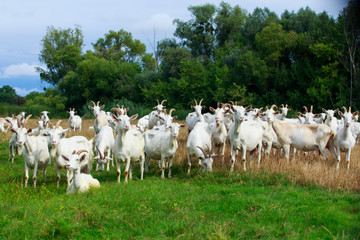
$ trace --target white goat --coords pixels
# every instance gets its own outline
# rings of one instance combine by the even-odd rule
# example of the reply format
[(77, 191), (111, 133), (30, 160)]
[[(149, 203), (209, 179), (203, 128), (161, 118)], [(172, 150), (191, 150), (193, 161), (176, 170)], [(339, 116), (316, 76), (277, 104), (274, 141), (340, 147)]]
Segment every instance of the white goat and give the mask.
[(149, 115), (145, 115), (145, 116), (139, 119), (137, 123), (137, 128), (138, 128), (140, 132), (145, 132), (149, 127)]
[(206, 151), (211, 151), (212, 142), (211, 141), (212, 135), (216, 130), (216, 126), (214, 122), (210, 124), (200, 121), (202, 122), (197, 122), (195, 126), (189, 134), (188, 137), (186, 146), (188, 154), (188, 174), (190, 174), (191, 168), (191, 157), (194, 155), (199, 158), (199, 168), (201, 168), (205, 171), (212, 171), (212, 167), (213, 161), (212, 157), (216, 155), (205, 155), (203, 150), (206, 149)]
[(168, 126), (171, 130), (171, 132), (162, 131), (154, 130), (154, 129), (146, 131), (144, 134), (145, 146), (144, 150), (146, 154), (146, 158), (145, 171), (147, 172), (150, 160), (151, 159), (157, 160), (161, 160), (162, 173), (160, 177), (164, 178), (165, 164), (165, 159), (169, 158), (169, 169), (168, 178), (171, 178), (171, 174), (173, 159), (176, 152), (178, 148), (177, 136), (178, 138), (180, 127), (185, 127), (185, 125), (181, 125), (177, 123), (173, 123)]
[(201, 112), (202, 110), (205, 106), (201, 104), (203, 100), (202, 98), (199, 103), (199, 105), (195, 99), (194, 98), (195, 104), (195, 106), (191, 106), (191, 108), (195, 110), (195, 112), (192, 112), (188, 114), (186, 118), (186, 122), (188, 134), (190, 133), (195, 126), (197, 122), (202, 121), (204, 121), (204, 117), (203, 117)]
[(242, 106), (230, 105), (235, 115), (235, 122), (231, 127), (229, 133), (229, 138), (231, 146), (231, 167), (230, 172), (233, 172), (237, 154), (239, 150), (242, 150), (242, 158), (244, 170), (246, 170), (246, 154), (249, 150), (250, 154), (250, 167), (251, 165), (251, 161), (254, 154), (258, 154), (258, 167), (260, 166), (262, 145), (262, 140), (264, 131), (261, 125), (258, 121), (244, 121), (245, 117), (246, 109)]
[(98, 180), (93, 178), (90, 174), (80, 173), (81, 169), (84, 164), (84, 159), (85, 161), (86, 157), (87, 150), (79, 150), (78, 152), (74, 151), (70, 157), (63, 156), (63, 158), (69, 163), (65, 166), (67, 170), (73, 172), (73, 178), (71, 182), (66, 191), (68, 193), (74, 193), (78, 191), (81, 193), (87, 191), (91, 188), (99, 188), (100, 184)]
[[(15, 150), (17, 149), (16, 142), (16, 134), (13, 132), (11, 139), (9, 141), (9, 157), (8, 161), (12, 160), (11, 161), (12, 163), (14, 162), (15, 154)], [(15, 121), (13, 118), (7, 117), (6, 120), (10, 125), (11, 127), (11, 129), (17, 130), (21, 124), (19, 119), (17, 117)], [(26, 129), (21, 130), (24, 131), (26, 131)]]
[(215, 115), (214, 122), (216, 125), (216, 130), (212, 135), (212, 151), (213, 155), (215, 152), (215, 148), (218, 147), (219, 149), (219, 154), (221, 154), (222, 163), (224, 163), (224, 156), (226, 144), (227, 136), (228, 138), (228, 133), (224, 122), (225, 114), (225, 109), (223, 108), (227, 105), (222, 104), (221, 108), (219, 104), (218, 105), (217, 109), (210, 107), (210, 109)]
[(82, 120), (80, 116), (74, 114), (76, 113), (75, 108), (71, 109), (71, 107), (67, 113), (69, 113), (69, 117), (68, 121), (69, 127), (70, 128), (74, 131), (76, 131), (78, 128), (81, 133), (82, 125)]
[(96, 102), (98, 103), (96, 105), (95, 102), (91, 101), (92, 104), (93, 102), (93, 106), (88, 106), (89, 109), (92, 110), (95, 117), (94, 125), (95, 135), (97, 135), (100, 131), (101, 127), (104, 126), (109, 125), (108, 119), (106, 113), (103, 111), (102, 110), (105, 106), (106, 105), (99, 106), (100, 101)]
[(113, 164), (112, 152), (113, 154), (114, 143), (115, 143), (113, 131), (111, 127), (109, 126), (103, 126), (100, 131), (95, 140), (95, 145), (97, 154), (95, 158), (93, 159), (97, 161), (96, 170), (97, 172), (98, 170), (103, 171), (104, 167), (104, 164), (108, 163), (107, 164), (107, 171), (109, 171), (109, 161), (111, 160)]
[[(120, 184), (120, 177), (121, 173), (120, 164), (121, 161), (126, 162), (125, 173), (125, 184), (128, 180), (129, 168), (130, 170), (130, 180), (132, 177), (132, 169), (130, 165), (132, 160), (136, 162), (140, 160), (141, 180), (143, 179), (144, 165), (145, 157), (144, 152), (144, 148), (145, 144), (144, 139), (140, 131), (135, 128), (131, 128), (130, 121), (136, 119), (138, 115), (137, 114), (130, 117), (126, 115), (120, 115), (118, 116), (112, 115), (114, 119), (118, 122), (116, 129), (117, 134), (115, 142), (114, 150), (114, 154), (116, 158), (117, 172), (117, 179)], [(119, 113), (118, 107), (111, 110), (113, 110)]]
[(334, 151), (328, 145), (330, 139), (333, 138), (334, 134), (330, 127), (324, 124), (302, 124), (285, 122), (281, 121), (274, 117), (275, 110), (274, 112), (273, 108), (277, 105), (273, 105), (271, 108), (266, 111), (266, 120), (272, 123), (272, 126), (276, 134), (277, 134), (278, 140), (285, 152), (285, 156), (289, 163), (290, 151), (290, 147), (293, 147), (299, 150), (306, 151), (310, 151), (319, 150), (323, 156), (325, 160), (327, 159), (326, 148), (328, 148), (330, 152), (333, 156), (336, 156)]
[(41, 119), (43, 121), (45, 129), (46, 128), (50, 127), (49, 126), (50, 121), (48, 116), (49, 112), (47, 111), (42, 111), (41, 114), (42, 114)]
[(305, 122), (304, 120), (303, 124), (315, 124), (314, 118), (318, 117), (320, 115), (316, 114), (313, 114), (313, 105), (311, 105), (311, 108), (310, 113), (308, 110), (306, 106), (302, 106), (305, 108), (305, 114), (299, 113), (301, 117), (305, 118)]
[(156, 126), (159, 120), (160, 120), (158, 116), (163, 116), (162, 114), (166, 108), (167, 107), (163, 106), (163, 103), (168, 100), (163, 100), (160, 104), (158, 100), (157, 101), (158, 105), (155, 107), (153, 108), (157, 110), (152, 111), (149, 115), (149, 119), (148, 128), (151, 129)]
[(328, 125), (336, 134), (338, 127), (338, 122), (336, 116), (335, 118), (335, 114), (338, 110), (339, 112), (339, 109), (334, 110), (328, 109), (330, 110), (325, 110), (324, 108), (322, 109), (325, 114), (326, 112), (327, 117), (326, 118), (325, 124)]
[[(67, 163), (66, 159), (63, 158), (63, 156), (70, 157), (73, 151), (78, 151), (82, 149), (87, 149), (88, 152), (85, 161), (88, 165), (84, 165), (82, 171), (89, 173), (92, 167), (93, 155), (92, 148), (92, 144), (93, 140), (88, 141), (85, 137), (81, 136), (75, 136), (68, 138), (64, 137), (65, 133), (70, 130), (69, 128), (64, 130), (60, 127), (56, 127), (51, 129), (42, 135), (50, 137), (50, 141), (52, 145), (52, 157), (54, 158), (55, 166), (57, 173), (57, 187), (59, 187), (60, 180), (61, 176), (61, 169), (64, 169), (66, 167)], [(67, 184), (69, 185), (72, 177), (72, 173), (68, 171), (67, 174)]]
[(26, 117), (23, 126), (17, 129), (11, 129), (11, 131), (15, 133), (16, 137), (16, 143), (18, 150), (19, 154), (23, 154), (25, 163), (25, 187), (27, 187), (29, 175), (29, 168), (34, 169), (33, 177), (34, 187), (36, 189), (37, 176), (37, 172), (38, 168), (43, 169), (44, 182), (46, 182), (46, 168), (49, 163), (50, 159), (50, 155), (48, 150), (47, 141), (45, 137), (41, 136), (29, 136), (29, 134), (32, 130), (31, 128), (26, 132), (26, 125), (28, 120), (31, 116), (31, 114)]
[(287, 103), (284, 107), (284, 104), (281, 104), (282, 107), (278, 109), (280, 109), (281, 110), (281, 114), (276, 114), (276, 118), (280, 120), (285, 120), (286, 116), (287, 116), (288, 112), (289, 111), (292, 109), (288, 108), (288, 104)]
[(356, 112), (352, 114), (351, 111), (351, 107), (349, 107), (349, 111), (347, 111), (346, 107), (342, 107), (344, 108), (344, 114), (340, 111), (338, 111), (339, 115), (342, 117), (344, 124), (338, 131), (336, 135), (335, 144), (335, 146), (337, 150), (337, 167), (335, 168), (339, 169), (339, 166), (341, 158), (341, 152), (346, 152), (346, 157), (345, 159), (347, 163), (347, 169), (349, 172), (350, 163), (350, 159), (351, 151), (355, 145), (356, 140), (351, 131), (351, 130), (350, 126), (354, 123), (352, 122), (353, 116), (357, 116), (358, 112)]

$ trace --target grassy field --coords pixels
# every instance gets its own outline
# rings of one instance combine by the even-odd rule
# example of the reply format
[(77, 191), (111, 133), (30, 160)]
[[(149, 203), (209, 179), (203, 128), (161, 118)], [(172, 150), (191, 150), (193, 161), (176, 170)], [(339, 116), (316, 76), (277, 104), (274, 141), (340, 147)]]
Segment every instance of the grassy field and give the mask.
[[(311, 154), (302, 155), (289, 164), (277, 154), (261, 162), (261, 169), (254, 166), (244, 173), (241, 163), (237, 161), (235, 173), (229, 174), (229, 150), (227, 149), (225, 165), (215, 159), (214, 173), (200, 174), (194, 161), (191, 175), (187, 177), (186, 142), (186, 132), (183, 128), (179, 137), (179, 149), (176, 155), (172, 179), (162, 179), (156, 162), (151, 163), (150, 172), (146, 174), (144, 180), (140, 181), (139, 165), (134, 166), (134, 178), (127, 186), (123, 181), (123, 174), (120, 185), (116, 181), (116, 171), (113, 166), (109, 172), (98, 172), (92, 171), (92, 175), (100, 181), (101, 188), (82, 194), (66, 195), (66, 187), (65, 172), (62, 172), (61, 187), (56, 188), (55, 172), (52, 165), (48, 167), (47, 182), (43, 183), (41, 170), (38, 175), (38, 187), (34, 190), (30, 179), (28, 188), (23, 189), (24, 163), (22, 156), (16, 156), (14, 163), (8, 162), (8, 143), (11, 133), (1, 133), (0, 146), (0, 239), (7, 239), (131, 239), (253, 239), (257, 238), (268, 239), (360, 239), (360, 149), (357, 145), (352, 153), (350, 170), (348, 174), (344, 162), (339, 171), (335, 171), (335, 162), (332, 158), (326, 164), (319, 156)], [(92, 130), (87, 130), (94, 120), (85, 120), (82, 134), (90, 139), (93, 135)], [(30, 120), (29, 126), (35, 127), (35, 120)], [(67, 121), (63, 120), (62, 126), (67, 128)]]

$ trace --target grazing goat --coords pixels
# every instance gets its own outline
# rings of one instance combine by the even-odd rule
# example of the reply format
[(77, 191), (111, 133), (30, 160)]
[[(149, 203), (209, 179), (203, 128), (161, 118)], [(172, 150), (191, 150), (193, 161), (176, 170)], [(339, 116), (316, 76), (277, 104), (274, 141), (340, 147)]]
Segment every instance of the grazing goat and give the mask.
[[(130, 180), (132, 177), (132, 168), (130, 168), (131, 161), (138, 162), (140, 159), (141, 180), (143, 179), (144, 165), (145, 158), (144, 151), (145, 142), (143, 137), (140, 131), (135, 128), (131, 128), (130, 121), (136, 119), (138, 115), (137, 114), (130, 117), (126, 115), (121, 115), (117, 116), (113, 115), (114, 120), (118, 121), (116, 129), (117, 134), (114, 147), (114, 154), (116, 158), (117, 174), (117, 180), (120, 184), (120, 178), (121, 172), (120, 165), (121, 161), (126, 162), (125, 173), (125, 184), (128, 180), (129, 168), (130, 170)], [(121, 111), (117, 108), (113, 108), (112, 110), (118, 113)]]
[(199, 105), (196, 100), (197, 99), (194, 99), (195, 103), (195, 106), (191, 106), (191, 108), (195, 110), (195, 112), (192, 112), (187, 115), (186, 119), (186, 123), (188, 134), (192, 131), (195, 126), (197, 122), (204, 121), (204, 117), (203, 117), (201, 112), (204, 107), (205, 109), (205, 106), (201, 104), (203, 100), (202, 98), (199, 103)]
[(171, 178), (171, 174), (173, 159), (176, 152), (178, 148), (177, 136), (178, 138), (180, 127), (185, 127), (185, 125), (181, 125), (177, 123), (173, 123), (167, 127), (171, 129), (171, 132), (160, 131), (156, 130), (149, 130), (144, 133), (145, 145), (144, 150), (146, 154), (146, 159), (145, 170), (147, 173), (150, 160), (151, 159), (157, 160), (161, 160), (161, 165), (162, 171), (161, 178), (164, 178), (165, 164), (165, 159), (169, 158), (169, 169), (168, 178)]
[(34, 169), (33, 178), (34, 188), (36, 188), (37, 176), (37, 172), (38, 168), (43, 169), (44, 182), (46, 182), (46, 168), (49, 163), (50, 159), (50, 155), (48, 150), (47, 141), (45, 137), (41, 136), (29, 136), (29, 134), (32, 130), (31, 128), (26, 131), (26, 125), (28, 120), (31, 116), (31, 114), (26, 117), (22, 127), (15, 129), (12, 128), (11, 130), (16, 136), (16, 143), (18, 150), (19, 154), (23, 154), (25, 163), (25, 187), (27, 187), (29, 175), (29, 168)]
[(278, 138), (279, 143), (285, 151), (285, 156), (289, 163), (290, 153), (290, 147), (293, 147), (299, 150), (306, 151), (310, 151), (319, 150), (323, 156), (325, 160), (327, 159), (326, 148), (328, 148), (330, 152), (333, 156), (336, 156), (332, 148), (328, 144), (330, 139), (334, 137), (334, 133), (328, 125), (322, 124), (302, 124), (279, 121), (274, 115), (275, 111), (272, 109), (277, 106), (272, 104), (272, 107), (266, 111), (266, 120), (272, 123), (272, 126)]
[(199, 168), (201, 168), (205, 171), (212, 171), (212, 167), (213, 161), (212, 157), (216, 155), (212, 155), (209, 157), (203, 153), (205, 152), (200, 149), (206, 149), (206, 151), (211, 151), (212, 144), (211, 139), (213, 134), (216, 130), (216, 125), (215, 123), (197, 122), (195, 126), (189, 134), (188, 137), (186, 146), (188, 154), (188, 174), (190, 174), (191, 168), (191, 157), (194, 155), (199, 158)]
[(340, 127), (336, 134), (335, 145), (337, 152), (337, 167), (335, 168), (339, 169), (339, 166), (341, 158), (341, 152), (346, 152), (346, 157), (345, 159), (347, 163), (347, 169), (349, 172), (350, 162), (350, 157), (351, 151), (355, 145), (356, 141), (356, 139), (353, 135), (351, 131), (351, 128), (353, 116), (357, 116), (358, 112), (356, 112), (352, 114), (351, 111), (351, 107), (349, 107), (349, 111), (347, 111), (346, 107), (343, 107), (344, 111), (344, 113), (343, 114), (341, 111), (337, 111), (342, 118), (344, 123), (342, 127)]
[(80, 116), (74, 114), (76, 113), (75, 108), (71, 109), (71, 107), (67, 113), (69, 113), (69, 118), (68, 120), (69, 128), (73, 130), (74, 131), (76, 131), (78, 128), (81, 133), (82, 125), (82, 120)]
[(86, 164), (85, 162), (87, 150), (81, 150), (77, 151), (73, 151), (72, 155), (70, 157), (62, 156), (68, 163), (66, 166), (67, 170), (72, 172), (73, 174), (73, 178), (66, 191), (68, 193), (74, 193), (78, 191), (78, 192), (82, 193), (87, 191), (91, 188), (99, 188), (100, 184), (98, 180), (93, 178), (90, 174), (81, 173), (80, 171), (83, 165)]
[(231, 167), (230, 172), (233, 172), (237, 154), (239, 150), (242, 150), (242, 158), (244, 170), (246, 170), (246, 154), (249, 150), (250, 154), (250, 167), (251, 165), (251, 161), (254, 154), (258, 154), (258, 167), (260, 166), (262, 145), (263, 132), (264, 132), (262, 125), (257, 121), (245, 121), (245, 116), (246, 110), (250, 107), (245, 108), (242, 106), (231, 105), (231, 109), (233, 110), (235, 117), (235, 122), (231, 127), (229, 133), (229, 137), (231, 148)]
[(111, 157), (113, 152), (114, 144), (115, 143), (113, 131), (111, 127), (109, 126), (103, 126), (100, 131), (95, 140), (95, 147), (97, 151), (97, 155), (93, 159), (97, 161), (96, 167), (96, 171), (101, 170), (99, 171), (103, 171), (104, 167), (104, 164), (108, 163), (107, 164), (107, 171), (109, 171), (109, 161), (111, 160), (113, 164), (113, 158)]

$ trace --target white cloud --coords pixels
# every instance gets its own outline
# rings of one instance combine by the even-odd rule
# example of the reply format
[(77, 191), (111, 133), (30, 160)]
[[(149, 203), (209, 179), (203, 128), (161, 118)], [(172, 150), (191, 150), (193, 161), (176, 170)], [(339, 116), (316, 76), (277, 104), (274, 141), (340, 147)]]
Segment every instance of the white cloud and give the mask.
[(35, 71), (35, 67), (38, 67), (38, 65), (25, 63), (20, 63), (22, 64), (17, 64), (11, 65), (7, 67), (3, 68), (3, 69), (0, 73), (0, 78), (7, 78), (23, 76), (38, 76), (36, 75), (40, 74)]
[(40, 92), (42, 91), (36, 88), (34, 88), (27, 90), (29, 89), (17, 88), (19, 87), (14, 87), (15, 90), (17, 95), (21, 96), (25, 96), (29, 94), (31, 92)]

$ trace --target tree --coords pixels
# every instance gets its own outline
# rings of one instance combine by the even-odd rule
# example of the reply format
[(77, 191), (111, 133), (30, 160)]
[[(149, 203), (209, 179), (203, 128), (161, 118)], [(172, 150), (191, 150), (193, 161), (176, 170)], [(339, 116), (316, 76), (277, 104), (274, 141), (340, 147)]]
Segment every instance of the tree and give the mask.
[(53, 86), (57, 86), (57, 85), (69, 71), (73, 71), (77, 66), (78, 63), (82, 60), (81, 53), (83, 45), (83, 35), (81, 30), (79, 27), (75, 27), (75, 29), (57, 29), (52, 26), (47, 27), (46, 34), (42, 40), (42, 49), (39, 56), (39, 62), (46, 64), (46, 70), (40, 67), (36, 67), (36, 71), (40, 73), (41, 80), (47, 82)]
[(360, 5), (359, 1), (351, 0), (346, 8), (344, 8), (339, 18), (340, 25), (342, 26), (345, 40), (345, 48), (343, 54), (343, 63), (350, 75), (349, 92), (349, 105), (352, 106), (353, 100), (353, 92), (357, 93), (355, 97), (357, 103), (359, 96), (360, 86), (358, 82), (357, 75), (358, 69), (359, 55), (355, 54), (359, 52), (360, 36), (360, 22), (359, 17), (360, 9)]
[(235, 7), (231, 7), (230, 5), (224, 2), (221, 2), (219, 7), (217, 11), (217, 15), (215, 18), (216, 30), (216, 34), (217, 42), (220, 47), (227, 45), (233, 45), (237, 41), (242, 41), (242, 37), (241, 32), (244, 27), (246, 16), (246, 10), (242, 9), (237, 5)]
[(140, 62), (141, 58), (146, 52), (146, 46), (138, 40), (132, 38), (132, 34), (121, 29), (122, 30), (116, 31), (118, 32), (110, 30), (107, 34), (106, 33), (104, 38), (100, 38), (96, 43), (92, 44), (95, 50), (95, 54), (99, 57), (102, 57), (108, 60), (117, 61), (136, 62)]
[(16, 104), (19, 97), (16, 93), (16, 90), (10, 86), (8, 85), (4, 85), (4, 86), (0, 88), (0, 102), (12, 104)]
[(213, 59), (216, 42), (215, 33), (215, 17), (216, 9), (214, 5), (210, 4), (207, 4), (199, 6), (192, 6), (187, 9), (192, 13), (193, 18), (186, 22), (176, 19), (174, 21), (176, 28), (174, 35), (182, 40), (182, 45), (190, 49), (191, 52), (194, 57), (199, 57), (203, 61), (208, 61)]

